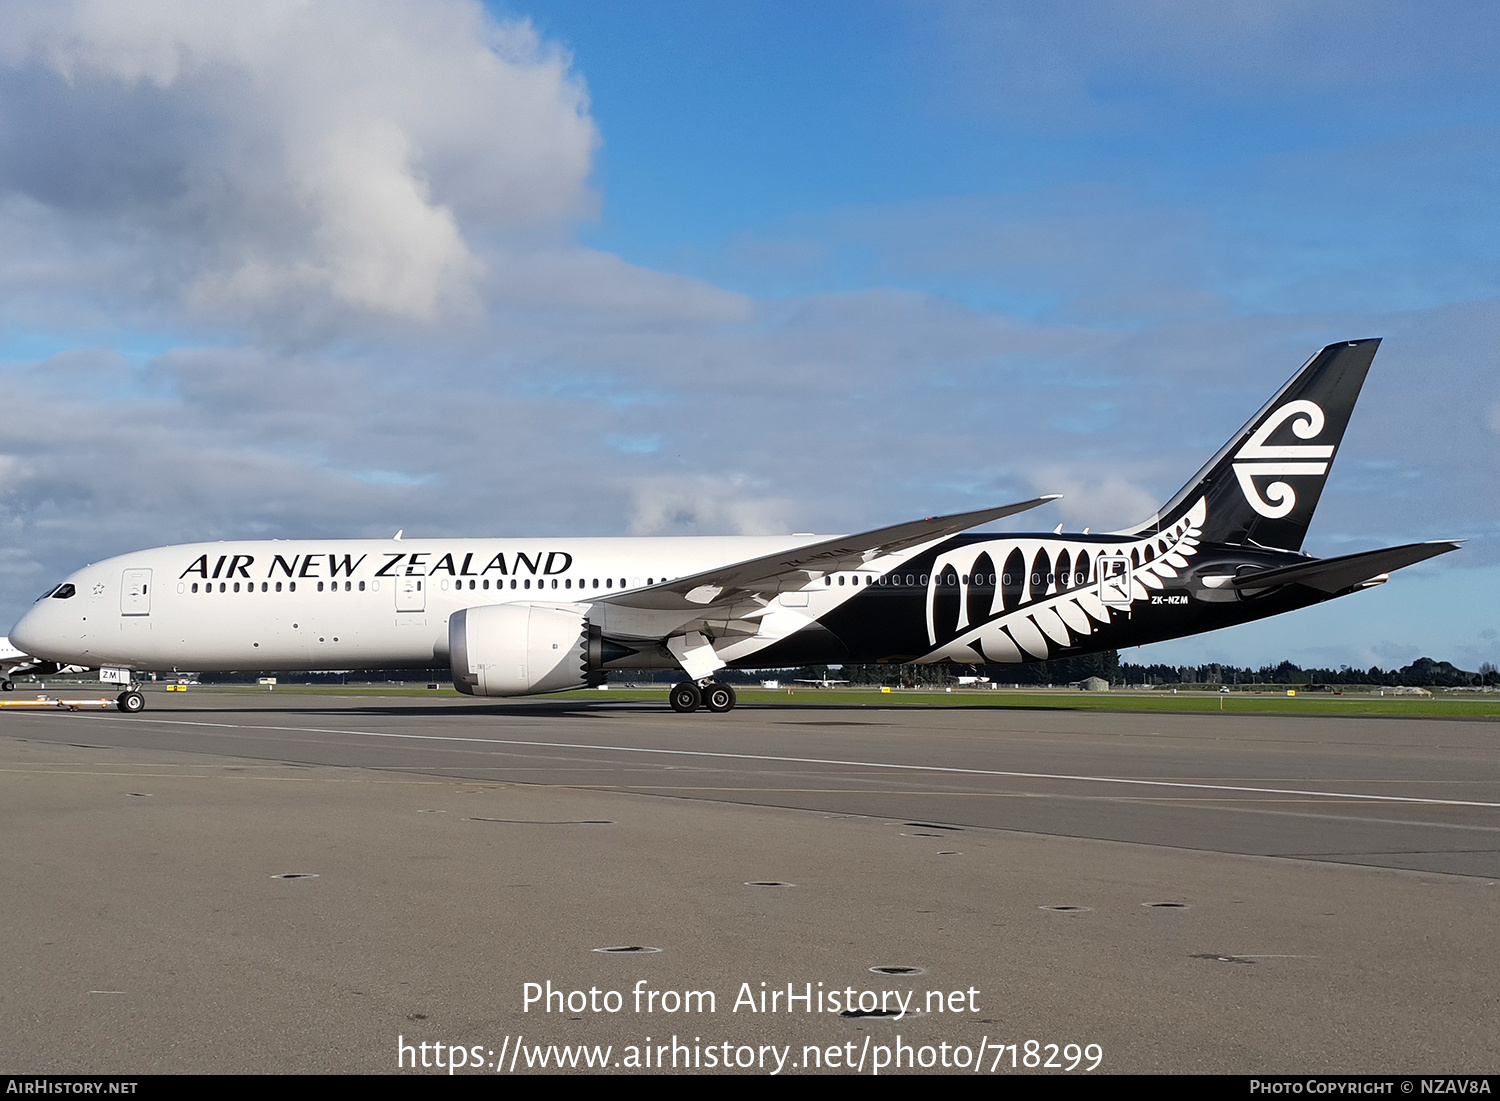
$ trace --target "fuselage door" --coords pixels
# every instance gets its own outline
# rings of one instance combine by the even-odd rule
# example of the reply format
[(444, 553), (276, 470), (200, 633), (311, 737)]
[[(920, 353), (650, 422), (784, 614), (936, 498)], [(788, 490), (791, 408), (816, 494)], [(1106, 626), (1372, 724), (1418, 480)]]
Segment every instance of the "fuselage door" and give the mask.
[(396, 580), (396, 609), (397, 613), (410, 612), (423, 612), (425, 608), (425, 577), (419, 575), (409, 574), (400, 576)]
[(1096, 561), (1098, 581), (1098, 598), (1108, 607), (1127, 608), (1131, 607), (1132, 567), (1129, 558), (1122, 554), (1100, 555)]
[(123, 571), (121, 597), (121, 614), (125, 616), (144, 616), (150, 614), (150, 591), (152, 570), (147, 568), (134, 568)]

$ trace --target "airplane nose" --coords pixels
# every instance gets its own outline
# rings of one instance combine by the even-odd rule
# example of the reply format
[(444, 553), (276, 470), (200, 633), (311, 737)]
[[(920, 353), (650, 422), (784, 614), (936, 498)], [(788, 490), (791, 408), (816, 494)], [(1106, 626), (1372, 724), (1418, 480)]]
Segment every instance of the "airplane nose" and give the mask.
[(29, 611), (14, 625), (9, 634), (10, 644), (28, 655), (36, 657), (45, 656), (43, 651), (47, 649), (47, 633), (42, 622), (44, 609), (37, 607)]

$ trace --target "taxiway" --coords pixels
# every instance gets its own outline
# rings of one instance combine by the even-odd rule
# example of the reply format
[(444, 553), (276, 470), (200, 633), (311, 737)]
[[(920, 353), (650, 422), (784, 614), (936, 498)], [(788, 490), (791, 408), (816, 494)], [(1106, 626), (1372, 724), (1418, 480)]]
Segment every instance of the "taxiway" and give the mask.
[[(497, 704), (451, 699), (223, 694), (154, 695), (145, 715), (7, 713), (0, 717), (0, 878), (6, 903), (0, 1064), (22, 1072), (395, 1071), (398, 1038), (499, 1051), (502, 1043), (641, 1045), (679, 1039), (754, 1045), (892, 1044), (1099, 1043), (1112, 1072), (1479, 1072), (1496, 1067), (1500, 852), (1500, 725), (1489, 721), (750, 705), (725, 716), (667, 714), (662, 706), (587, 699)], [(730, 1010), (742, 985), (776, 987), (978, 992), (977, 1009), (892, 1018)], [(714, 990), (715, 1013), (540, 1012), (523, 1007), (524, 983), (627, 991), (644, 978), (654, 990)], [(608, 947), (659, 947), (655, 953), (602, 953)]]

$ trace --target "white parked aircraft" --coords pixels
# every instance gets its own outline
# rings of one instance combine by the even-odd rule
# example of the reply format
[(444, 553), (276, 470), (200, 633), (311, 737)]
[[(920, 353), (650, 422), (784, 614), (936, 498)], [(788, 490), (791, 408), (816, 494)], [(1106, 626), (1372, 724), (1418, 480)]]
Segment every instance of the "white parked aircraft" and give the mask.
[(34, 674), (43, 675), (50, 675), (62, 672), (82, 672), (86, 670), (75, 666), (59, 667), (56, 663), (36, 658), (16, 648), (8, 638), (0, 638), (0, 691), (11, 692), (15, 687), (12, 677)]
[(1299, 549), (1378, 341), (1332, 344), (1313, 357), (1168, 504), (1141, 525), (1112, 534), (966, 535), (965, 530), (1045, 504), (1049, 497), (844, 536), (528, 539), (227, 542), (166, 547), (125, 555), (79, 570), (39, 600), (10, 633), (14, 644), (46, 661), (100, 669), (102, 681), (121, 684), (120, 709), (138, 712), (145, 703), (133, 680), (140, 670), (259, 671), (451, 667), (455, 687), (472, 696), (518, 696), (597, 685), (611, 669), (680, 669), (685, 677), (669, 696), (676, 711), (727, 711), (735, 705), (734, 689), (713, 679), (720, 670), (872, 662), (1017, 663), (1137, 645), (1278, 614), (1384, 582), (1390, 571), (1457, 548), (1454, 542), (1423, 543), (1317, 561)]
[(29, 671), (28, 666), (35, 665), (35, 659), (12, 646), (7, 638), (0, 638), (0, 690), (11, 691), (15, 688), (11, 676), (18, 671), (22, 673)]

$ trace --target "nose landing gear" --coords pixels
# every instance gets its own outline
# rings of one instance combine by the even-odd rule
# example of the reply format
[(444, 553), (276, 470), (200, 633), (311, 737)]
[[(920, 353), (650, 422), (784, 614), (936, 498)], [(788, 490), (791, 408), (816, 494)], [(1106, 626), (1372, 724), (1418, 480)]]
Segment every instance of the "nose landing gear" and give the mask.
[(144, 710), (145, 702), (143, 694), (132, 688), (120, 693), (116, 701), (116, 705), (119, 710), (128, 714), (137, 714)]

